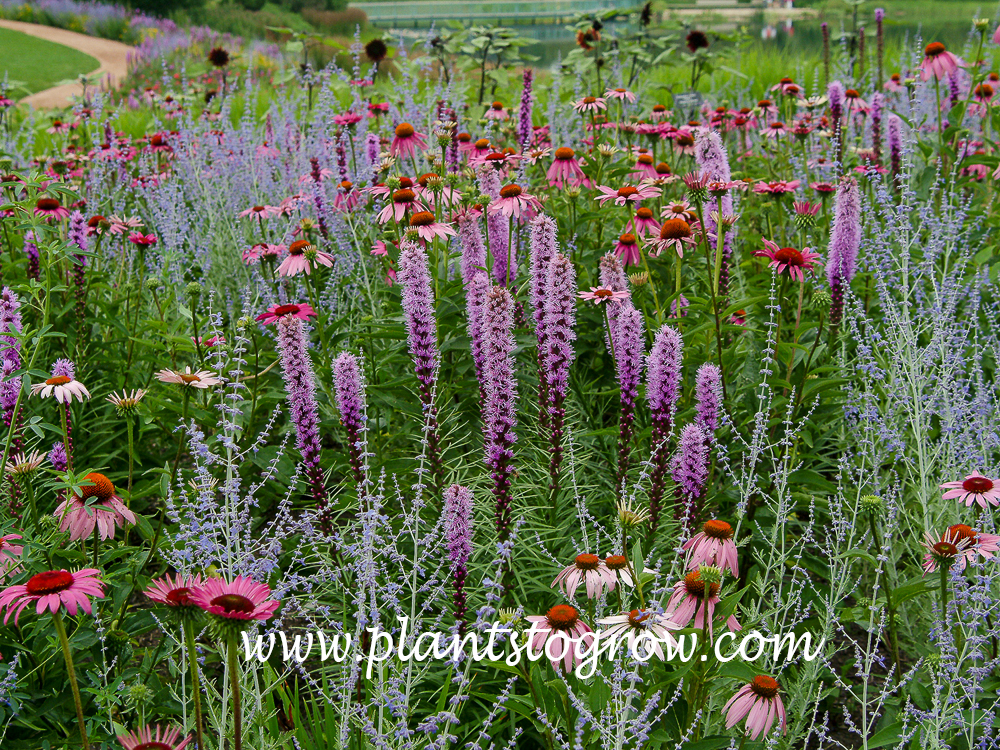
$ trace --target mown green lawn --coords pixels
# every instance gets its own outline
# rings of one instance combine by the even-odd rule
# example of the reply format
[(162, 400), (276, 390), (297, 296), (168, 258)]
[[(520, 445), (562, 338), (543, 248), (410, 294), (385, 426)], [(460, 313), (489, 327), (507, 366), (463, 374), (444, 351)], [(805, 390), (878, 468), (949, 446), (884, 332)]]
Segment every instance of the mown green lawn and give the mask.
[(91, 56), (64, 46), (4, 28), (0, 28), (0, 80), (7, 79), (11, 84), (18, 82), (26, 89), (12, 88), (9, 94), (15, 99), (43, 90), (63, 80), (96, 70), (100, 63)]

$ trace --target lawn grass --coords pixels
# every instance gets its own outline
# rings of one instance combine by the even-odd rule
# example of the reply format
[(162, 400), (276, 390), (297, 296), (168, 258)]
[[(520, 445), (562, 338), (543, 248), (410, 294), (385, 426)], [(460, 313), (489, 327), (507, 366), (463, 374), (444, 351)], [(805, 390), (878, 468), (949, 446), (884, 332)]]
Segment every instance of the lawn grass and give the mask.
[[(0, 28), (0, 48), (4, 52), (0, 70), (0, 78), (5, 77), (12, 86), (10, 93), (15, 100), (47, 88), (63, 80), (94, 71), (99, 67), (99, 62), (91, 56), (68, 47), (4, 28)], [(14, 86), (15, 82), (21, 87)]]

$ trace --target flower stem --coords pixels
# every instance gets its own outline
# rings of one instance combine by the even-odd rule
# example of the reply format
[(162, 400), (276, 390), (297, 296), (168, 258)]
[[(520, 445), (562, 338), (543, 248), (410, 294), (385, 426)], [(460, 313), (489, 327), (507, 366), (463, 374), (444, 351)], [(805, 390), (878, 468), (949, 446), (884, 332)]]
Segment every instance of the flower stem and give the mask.
[[(901, 676), (901, 668), (896, 627), (892, 587), (887, 574), (882, 582), (886, 592), (887, 607), (889, 618), (889, 631), (890, 645), (895, 667), (895, 675), (898, 683)], [(869, 514), (870, 525), (876, 550), (880, 552), (883, 548), (875, 516)]]
[(202, 734), (202, 720), (200, 694), (200, 686), (194, 635), (194, 622), (189, 619), (183, 625), (186, 646), (190, 666), (195, 719), (195, 727), (198, 749), (200, 750), (205, 747)]
[(947, 609), (948, 603), (948, 596), (947, 589), (949, 566), (941, 564), (940, 569), (941, 604), (941, 613), (943, 629), (947, 631), (948, 625)]
[(90, 746), (88, 740), (80, 693), (77, 681), (69, 642), (59, 608), (53, 614), (53, 620), (62, 649), (67, 669), (68, 676), (74, 699), (76, 709), (78, 724), (84, 750), (89, 750)]
[(59, 408), (60, 412), (63, 429), (63, 435), (64, 447), (66, 455), (67, 469), (72, 472), (73, 468), (72, 455), (69, 436), (68, 408), (68, 404), (60, 404)]
[(128, 441), (128, 477), (127, 484), (128, 496), (126, 499), (126, 507), (130, 507), (132, 487), (133, 483), (134, 451), (134, 436), (133, 432), (134, 428), (133, 420), (133, 416), (126, 416), (126, 422)]
[(234, 732), (234, 750), (242, 750), (242, 715), (240, 686), (237, 663), (237, 638), (233, 635), (229, 637), (228, 650), (228, 668), (232, 691)]

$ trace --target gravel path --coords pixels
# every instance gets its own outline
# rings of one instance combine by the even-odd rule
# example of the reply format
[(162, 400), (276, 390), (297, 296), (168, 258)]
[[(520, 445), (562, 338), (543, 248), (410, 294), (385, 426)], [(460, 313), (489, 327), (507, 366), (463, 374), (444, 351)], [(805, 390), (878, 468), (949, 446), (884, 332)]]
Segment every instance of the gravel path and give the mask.
[[(76, 49), (97, 59), (101, 66), (94, 72), (102, 75), (101, 86), (107, 85), (109, 77), (111, 85), (117, 85), (127, 73), (127, 57), (132, 48), (122, 43), (53, 27), (14, 21), (0, 20), (0, 27), (6, 28)], [(71, 103), (71, 97), (80, 95), (83, 87), (78, 83), (49, 88), (20, 100), (37, 109), (66, 107)]]

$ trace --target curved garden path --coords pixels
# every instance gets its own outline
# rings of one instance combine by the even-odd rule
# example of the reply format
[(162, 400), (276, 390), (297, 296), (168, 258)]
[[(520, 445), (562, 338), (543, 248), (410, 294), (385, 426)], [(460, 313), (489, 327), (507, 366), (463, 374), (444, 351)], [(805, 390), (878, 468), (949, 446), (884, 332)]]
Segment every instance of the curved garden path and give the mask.
[[(88, 75), (101, 74), (101, 86), (109, 76), (113, 86), (118, 84), (127, 74), (127, 57), (133, 48), (120, 42), (90, 36), (58, 28), (16, 21), (0, 20), (0, 26), (72, 48), (96, 58), (100, 64), (99, 68)], [(49, 88), (20, 100), (36, 109), (65, 107), (71, 103), (71, 97), (82, 94), (82, 87), (78, 82)]]

